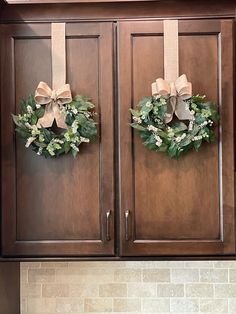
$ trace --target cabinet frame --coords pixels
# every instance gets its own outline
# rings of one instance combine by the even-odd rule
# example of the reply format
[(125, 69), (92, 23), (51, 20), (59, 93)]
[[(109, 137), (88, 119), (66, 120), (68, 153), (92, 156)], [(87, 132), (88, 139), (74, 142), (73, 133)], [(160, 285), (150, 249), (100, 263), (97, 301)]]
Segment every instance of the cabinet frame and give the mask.
[(218, 86), (220, 95), (219, 100), (221, 106), (223, 99), (223, 107), (220, 108), (221, 118), (219, 140), (219, 167), (220, 171), (219, 189), (222, 194), (222, 207), (220, 203), (220, 219), (221, 223), (219, 239), (211, 240), (204, 239), (200, 240), (187, 239), (177, 240), (137, 239), (135, 233), (135, 213), (134, 190), (135, 178), (133, 172), (133, 151), (132, 138), (133, 130), (126, 127), (127, 122), (127, 113), (132, 102), (132, 76), (131, 72), (132, 66), (132, 37), (145, 35), (150, 36), (163, 34), (163, 21), (127, 22), (120, 22), (119, 33), (120, 38), (119, 43), (120, 48), (119, 53), (120, 66), (119, 73), (119, 84), (120, 88), (119, 101), (120, 117), (124, 117), (120, 121), (119, 127), (120, 133), (120, 172), (120, 214), (121, 218), (120, 233), (120, 247), (122, 256), (140, 256), (145, 255), (152, 256), (161, 255), (165, 256), (180, 255), (226, 255), (235, 253), (235, 227), (234, 172), (235, 165), (234, 150), (234, 118), (233, 79), (233, 22), (225, 20), (195, 20), (190, 23), (187, 21), (179, 21), (179, 33), (184, 35), (193, 34), (216, 34), (219, 38), (219, 44), (222, 54), (219, 61), (221, 63)]
[[(101, 230), (99, 239), (57, 240), (17, 240), (17, 213), (16, 168), (16, 136), (10, 114), (15, 112), (15, 82), (14, 59), (14, 39), (19, 38), (29, 39), (40, 38), (50, 38), (51, 34), (51, 24), (46, 23), (21, 25), (14, 24), (2, 26), (2, 45), (1, 84), (1, 91), (5, 90), (12, 91), (5, 95), (1, 94), (1, 105), (2, 118), (1, 123), (4, 131), (1, 135), (1, 142), (2, 146), (1, 157), (2, 164), (1, 169), (2, 179), (4, 183), (2, 186), (2, 252), (3, 256), (79, 256), (114, 255), (115, 250), (114, 245), (115, 240), (114, 227), (115, 206), (114, 201), (114, 145), (113, 140), (114, 136), (113, 131), (113, 74), (111, 70), (113, 62), (112, 58), (113, 46), (113, 24), (109, 22), (99, 22), (95, 23), (85, 23), (81, 24), (71, 23), (67, 23), (66, 30), (66, 38), (84, 37), (99, 38), (99, 63), (98, 68), (100, 69), (99, 78), (99, 105), (101, 109), (100, 122), (100, 135), (102, 140), (98, 137), (100, 148), (99, 168), (100, 174), (99, 182), (100, 190), (100, 206), (98, 218)], [(110, 235), (109, 240), (107, 235), (108, 227)], [(110, 216), (106, 217), (109, 210)], [(3, 104), (10, 104), (7, 106)]]

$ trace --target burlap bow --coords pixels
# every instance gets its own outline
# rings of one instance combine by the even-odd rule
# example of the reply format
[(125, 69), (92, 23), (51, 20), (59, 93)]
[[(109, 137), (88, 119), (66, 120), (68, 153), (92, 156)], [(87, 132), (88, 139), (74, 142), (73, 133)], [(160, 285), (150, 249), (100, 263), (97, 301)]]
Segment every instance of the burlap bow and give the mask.
[(65, 121), (66, 115), (62, 110), (63, 105), (72, 102), (72, 97), (71, 92), (69, 84), (66, 84), (57, 90), (53, 90), (44, 82), (40, 82), (35, 92), (35, 102), (41, 105), (45, 105), (45, 112), (43, 117), (38, 120), (37, 126), (46, 128), (52, 126), (54, 120), (55, 118), (58, 128), (67, 128)]
[(173, 119), (174, 112), (179, 120), (192, 120), (193, 116), (190, 111), (188, 104), (183, 100), (189, 99), (192, 95), (192, 83), (188, 82), (185, 74), (184, 74), (177, 78), (175, 82), (168, 83), (168, 82), (161, 78), (157, 78), (156, 82), (152, 83), (152, 95), (154, 96), (159, 95), (165, 97), (167, 100), (167, 111), (165, 117), (165, 122), (168, 123)]

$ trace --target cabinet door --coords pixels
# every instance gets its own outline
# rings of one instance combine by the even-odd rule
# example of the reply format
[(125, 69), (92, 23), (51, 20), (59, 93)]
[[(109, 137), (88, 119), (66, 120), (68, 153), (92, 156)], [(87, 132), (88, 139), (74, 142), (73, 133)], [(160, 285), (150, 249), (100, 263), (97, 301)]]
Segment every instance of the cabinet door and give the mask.
[[(112, 23), (66, 23), (67, 81), (71, 86), (73, 96), (80, 94), (90, 96), (96, 106), (99, 135), (95, 143), (83, 144), (77, 157), (64, 156), (57, 159), (46, 159), (25, 148), (23, 144), (15, 134), (10, 113), (19, 112), (19, 101), (21, 97), (27, 97), (29, 93), (34, 93), (39, 81), (44, 81), (51, 85), (51, 26), (49, 22), (44, 24), (27, 24), (7, 25), (3, 26), (1, 98), (2, 138), (2, 228), (3, 238), (2, 249), (5, 256), (13, 255), (22, 256), (57, 256), (114, 255), (114, 220), (113, 157), (113, 90), (112, 57), (113, 49), (112, 45), (113, 27)], [(110, 221), (107, 221), (107, 211), (111, 211)], [(110, 232), (110, 241), (106, 232)]]
[(218, 130), (218, 140), (215, 144), (203, 145), (199, 152), (191, 152), (178, 160), (171, 160), (164, 154), (150, 151), (144, 147), (141, 140), (137, 134), (129, 125), (131, 119), (129, 111), (129, 107), (135, 107), (143, 96), (151, 94), (151, 84), (155, 79), (164, 75), (163, 62), (163, 21), (123, 22), (119, 24), (119, 78), (120, 90), (119, 99), (120, 167), (120, 216), (121, 252), (123, 256), (150, 255), (214, 255), (231, 254), (235, 252), (234, 211), (234, 147), (233, 114), (233, 48), (232, 21), (208, 20), (179, 21), (179, 52), (180, 74), (185, 73), (193, 86), (193, 93), (205, 95), (220, 105), (221, 118)]

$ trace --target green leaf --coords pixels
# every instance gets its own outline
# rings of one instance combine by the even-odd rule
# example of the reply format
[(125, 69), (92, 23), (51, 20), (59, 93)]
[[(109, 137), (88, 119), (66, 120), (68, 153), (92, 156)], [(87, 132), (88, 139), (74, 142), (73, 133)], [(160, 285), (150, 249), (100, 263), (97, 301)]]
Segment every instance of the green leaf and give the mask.
[(85, 102), (91, 99), (87, 96), (81, 95), (76, 95), (74, 99), (75, 99), (75, 101), (81, 102)]
[(24, 99), (22, 97), (20, 100), (20, 106), (21, 112), (24, 113), (22, 114), (27, 113), (27, 105)]
[(194, 103), (201, 103), (205, 101), (205, 96), (197, 95), (195, 95), (191, 97), (191, 101)]
[(195, 121), (197, 124), (201, 124), (206, 120), (200, 113), (196, 113), (195, 117)]
[(66, 119), (65, 121), (68, 126), (71, 126), (74, 120), (74, 118), (69, 114), (67, 114)]
[(167, 106), (166, 105), (162, 105), (162, 106), (158, 108), (158, 113), (159, 117), (163, 122), (164, 120), (167, 109)]
[(194, 147), (196, 151), (198, 151), (202, 143), (202, 140), (196, 140), (198, 141), (194, 141), (193, 144)]
[(152, 150), (157, 150), (158, 147), (156, 145), (156, 140), (153, 134), (151, 134), (143, 144), (147, 147)]
[(86, 101), (86, 103), (89, 109), (91, 109), (95, 108), (95, 105), (89, 101)]
[(70, 143), (69, 142), (65, 142), (64, 145), (64, 149), (66, 154), (70, 151), (71, 147), (70, 148)]
[(29, 106), (30, 105), (34, 111), (35, 107), (36, 109), (36, 104), (34, 96), (31, 94), (30, 94), (27, 102)]
[(43, 117), (45, 112), (45, 109), (42, 107), (41, 107), (35, 111), (35, 115), (36, 115), (38, 119)]
[(139, 133), (141, 138), (145, 140), (147, 140), (150, 136), (150, 132), (145, 129), (144, 131), (140, 131)]
[(172, 126), (174, 132), (177, 133), (184, 131), (188, 129), (186, 125), (185, 124), (185, 123), (178, 121), (180, 122), (175, 122)]
[(144, 106), (145, 106), (147, 102), (152, 102), (152, 97), (144, 96), (146, 97), (143, 97), (139, 103), (139, 106), (143, 107)]
[(77, 156), (78, 152), (76, 150), (72, 149), (71, 151), (74, 158)]
[(37, 123), (38, 119), (36, 115), (34, 113), (31, 117), (31, 124), (34, 125)]
[(41, 147), (46, 148), (47, 146), (48, 145), (42, 142), (35, 141), (33, 142), (37, 147)]
[(22, 123), (18, 121), (20, 120), (19, 119), (17, 115), (12, 114), (12, 118), (14, 122), (17, 126), (22, 127)]
[(88, 121), (86, 117), (85, 118), (84, 114), (78, 114), (75, 119), (77, 119), (75, 120), (79, 122), (77, 123), (81, 126), (82, 126)]
[(52, 133), (47, 129), (43, 128), (41, 128), (41, 130), (44, 136), (45, 140), (45, 142), (49, 143), (52, 139), (53, 137)]
[(86, 137), (90, 139), (91, 138), (95, 136), (96, 134), (97, 136), (97, 129), (95, 124), (90, 122), (91, 121), (87, 121), (80, 129), (80, 132), (83, 137)]
[(21, 128), (16, 128), (16, 132), (24, 139), (28, 139), (31, 135), (29, 132)]
[(140, 111), (132, 109), (131, 107), (130, 109), (129, 109), (132, 115), (136, 117), (140, 117), (141, 113), (140, 115)]
[(189, 145), (192, 141), (191, 142), (191, 137), (187, 136), (182, 140), (180, 140), (182, 141), (178, 144), (182, 147)]
[(169, 146), (168, 151), (167, 151), (170, 158), (176, 157), (177, 153), (178, 147), (173, 141), (172, 144)]
[(136, 129), (141, 131), (145, 131), (146, 129), (146, 128), (139, 124), (134, 123), (130, 123), (130, 126)]

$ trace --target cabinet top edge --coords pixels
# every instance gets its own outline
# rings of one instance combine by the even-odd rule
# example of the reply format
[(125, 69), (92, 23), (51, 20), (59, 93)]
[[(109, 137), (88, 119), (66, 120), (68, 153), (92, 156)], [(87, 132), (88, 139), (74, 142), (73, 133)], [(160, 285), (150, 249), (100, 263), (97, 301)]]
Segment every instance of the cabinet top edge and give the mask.
[[(93, 3), (110, 3), (129, 2), (159, 2), (162, 0), (43, 0), (44, 4), (57, 4), (76, 3), (88, 3), (86, 4)], [(42, 1), (38, 0), (4, 0), (2, 1), (8, 4), (42, 4)]]
[[(80, 4), (82, 3), (86, 4), (95, 3), (124, 3), (147, 2), (168, 2), (168, 0), (43, 0), (43, 4), (65, 4), (76, 3)], [(42, 4), (42, 0), (0, 0), (0, 2), (7, 4)], [(224, 0), (219, 0), (215, 2), (217, 3), (216, 4), (224, 3), (226, 1)], [(179, 0), (173, 0), (171, 2), (179, 3)], [(186, 3), (191, 2), (193, 1), (185, 0)]]

